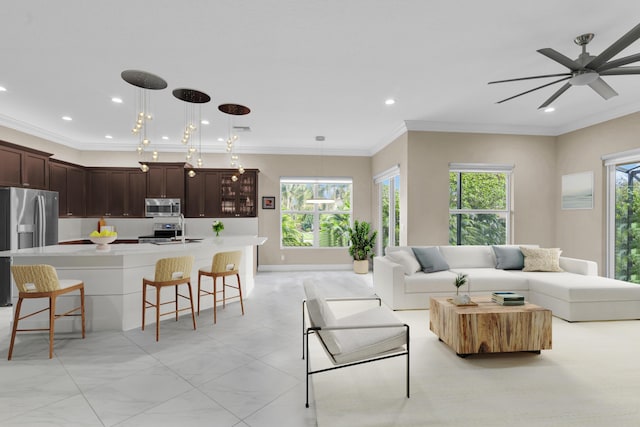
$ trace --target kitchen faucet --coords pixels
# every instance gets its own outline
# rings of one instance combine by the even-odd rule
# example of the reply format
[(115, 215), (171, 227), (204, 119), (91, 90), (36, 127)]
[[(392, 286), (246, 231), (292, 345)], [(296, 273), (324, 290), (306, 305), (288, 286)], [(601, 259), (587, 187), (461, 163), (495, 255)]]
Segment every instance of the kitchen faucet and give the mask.
[(185, 243), (186, 227), (186, 223), (184, 215), (181, 213), (178, 218), (178, 221), (179, 227), (181, 231), (181, 239), (183, 244)]

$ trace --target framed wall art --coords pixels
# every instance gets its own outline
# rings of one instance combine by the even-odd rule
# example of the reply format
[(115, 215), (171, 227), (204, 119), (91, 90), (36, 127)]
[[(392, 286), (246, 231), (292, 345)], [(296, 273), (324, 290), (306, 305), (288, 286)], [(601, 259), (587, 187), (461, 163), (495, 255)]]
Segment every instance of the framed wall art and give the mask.
[(563, 210), (580, 209), (593, 209), (594, 177), (592, 170), (587, 172), (583, 172), (565, 175), (562, 176), (562, 187), (561, 206)]
[(275, 209), (275, 197), (273, 196), (266, 196), (262, 197), (262, 209)]

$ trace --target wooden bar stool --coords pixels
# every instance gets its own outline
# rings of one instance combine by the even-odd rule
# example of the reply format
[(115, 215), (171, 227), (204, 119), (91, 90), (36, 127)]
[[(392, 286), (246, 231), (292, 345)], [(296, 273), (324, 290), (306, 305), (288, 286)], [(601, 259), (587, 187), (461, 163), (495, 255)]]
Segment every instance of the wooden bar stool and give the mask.
[[(193, 329), (196, 330), (196, 325), (190, 278), (190, 274), (193, 266), (193, 256), (186, 256), (184, 257), (178, 257), (161, 259), (156, 262), (154, 279), (143, 278), (142, 319), (142, 329), (144, 332), (145, 326), (145, 314), (147, 308), (156, 307), (156, 341), (159, 341), (160, 316), (175, 314), (177, 322), (180, 311), (191, 310), (191, 314), (193, 323)], [(165, 287), (174, 287), (175, 291), (175, 299), (161, 303), (161, 289)], [(154, 287), (156, 291), (156, 298), (155, 303), (147, 300), (147, 289), (148, 285)], [(190, 307), (179, 309), (179, 297), (189, 299)], [(161, 306), (173, 303), (175, 304), (174, 310), (163, 313), (161, 313)], [(188, 296), (179, 293), (178, 288), (180, 284), (186, 284), (189, 292)]]
[[(49, 357), (51, 360), (53, 353), (55, 320), (61, 317), (72, 316), (81, 316), (82, 339), (85, 339), (85, 316), (84, 293), (84, 283), (79, 280), (59, 280), (54, 266), (41, 264), (39, 265), (13, 265), (11, 269), (16, 285), (19, 291), (18, 302), (16, 307), (8, 356), (8, 360), (11, 360), (15, 339), (17, 332), (36, 331), (49, 331)], [(72, 292), (77, 290), (80, 292), (80, 305), (62, 314), (56, 314), (56, 300), (58, 296)], [(49, 329), (18, 329), (19, 321), (48, 310), (49, 312)], [(49, 298), (49, 303), (48, 307), (20, 317), (23, 299), (34, 299), (36, 298)], [(79, 310), (81, 314), (70, 314)]]
[[(214, 255), (211, 267), (203, 267), (198, 270), (198, 316), (200, 312), (200, 297), (203, 295), (213, 295), (213, 302), (214, 324), (218, 321), (216, 312), (217, 304), (217, 292), (223, 292), (223, 298), (222, 300), (224, 308), (228, 299), (240, 298), (242, 316), (244, 313), (244, 309), (242, 295), (241, 282), (239, 273), (239, 269), (242, 255), (241, 251), (220, 252)], [(210, 292), (201, 288), (201, 276), (213, 277), (213, 290)], [(226, 283), (226, 277), (235, 275), (237, 279), (237, 286), (230, 285)], [(238, 295), (226, 297), (226, 287), (230, 287), (238, 290)], [(221, 291), (217, 291), (216, 279), (221, 276), (223, 283)]]

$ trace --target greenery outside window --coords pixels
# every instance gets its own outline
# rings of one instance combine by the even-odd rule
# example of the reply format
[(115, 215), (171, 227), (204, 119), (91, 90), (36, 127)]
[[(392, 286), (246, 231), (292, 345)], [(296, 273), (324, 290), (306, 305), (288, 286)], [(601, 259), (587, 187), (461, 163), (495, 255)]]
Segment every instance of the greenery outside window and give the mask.
[[(349, 243), (347, 229), (351, 226), (352, 212), (352, 178), (312, 178), (308, 177), (296, 178), (287, 177), (280, 179), (281, 247), (311, 247), (316, 248), (347, 247)], [(324, 198), (333, 200), (333, 203), (307, 203), (311, 198)]]
[(451, 164), (450, 169), (450, 198), (449, 245), (482, 245), (505, 244), (510, 241), (511, 204), (510, 199), (510, 181), (512, 166), (504, 165), (473, 165)]

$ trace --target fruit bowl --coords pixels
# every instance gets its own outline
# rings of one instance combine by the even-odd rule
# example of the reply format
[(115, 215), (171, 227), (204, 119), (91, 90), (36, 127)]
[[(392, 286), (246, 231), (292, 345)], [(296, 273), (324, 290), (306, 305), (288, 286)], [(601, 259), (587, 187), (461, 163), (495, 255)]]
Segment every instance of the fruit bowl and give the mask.
[(108, 245), (117, 239), (117, 235), (114, 235), (110, 236), (102, 236), (96, 237), (90, 236), (89, 238), (91, 242), (97, 245), (96, 248), (98, 250), (108, 250), (109, 246)]

